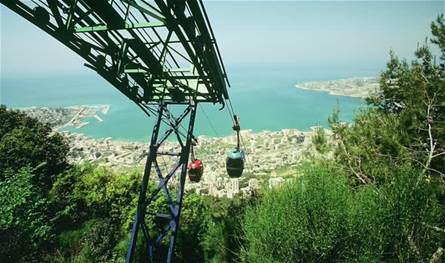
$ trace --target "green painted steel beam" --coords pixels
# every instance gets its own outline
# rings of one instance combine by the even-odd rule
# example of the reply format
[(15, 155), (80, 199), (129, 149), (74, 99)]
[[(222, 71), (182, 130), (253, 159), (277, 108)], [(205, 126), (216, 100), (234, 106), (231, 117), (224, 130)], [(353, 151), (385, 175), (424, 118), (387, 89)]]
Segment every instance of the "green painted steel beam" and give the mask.
[(164, 27), (166, 23), (162, 22), (142, 22), (144, 23), (127, 24), (123, 27), (119, 28), (114, 28), (107, 25), (100, 25), (83, 27), (79, 27), (75, 29), (75, 33), (84, 33), (95, 32), (113, 30), (135, 29), (145, 28), (149, 28)]
[(169, 69), (166, 71), (171, 72), (192, 72), (192, 67), (187, 67), (189, 68), (177, 68)]
[(147, 70), (143, 69), (139, 69), (140, 68), (136, 69), (126, 69), (125, 68), (124, 73), (132, 74), (143, 73), (147, 73)]
[[(215, 40), (205, 16), (199, 5), (199, 0), (116, 0), (112, 1), (102, 0), (47, 0), (47, 6), (36, 1), (31, 3), (12, 0), (0, 0), (5, 5), (67, 46), (86, 60), (88, 67), (96, 71), (114, 86), (140, 106), (142, 102), (156, 101), (152, 96), (157, 84), (162, 82), (177, 88), (176, 90), (164, 90), (165, 84), (161, 87), (159, 92), (165, 92), (165, 99), (180, 92), (187, 101), (194, 94), (200, 94), (207, 102), (224, 103), (225, 88), (224, 81), (226, 76), (218, 59)], [(151, 29), (142, 33), (137, 28)], [(187, 68), (188, 62), (193, 67)], [(200, 92), (195, 86), (200, 85)], [(166, 38), (166, 31), (170, 34)]]
[[(129, 74), (138, 73), (147, 73), (147, 70), (139, 68), (136, 68), (132, 69), (126, 69), (125, 68), (124, 73), (131, 73)], [(176, 68), (174, 69), (169, 69), (164, 72), (190, 72), (193, 70), (190, 68)]]
[(151, 8), (142, 2), (141, 1), (133, 0), (123, 0), (123, 2), (124, 2), (135, 8), (144, 13), (161, 21), (165, 21), (165, 17), (164, 17), (161, 15), (157, 14), (157, 12), (150, 10)]

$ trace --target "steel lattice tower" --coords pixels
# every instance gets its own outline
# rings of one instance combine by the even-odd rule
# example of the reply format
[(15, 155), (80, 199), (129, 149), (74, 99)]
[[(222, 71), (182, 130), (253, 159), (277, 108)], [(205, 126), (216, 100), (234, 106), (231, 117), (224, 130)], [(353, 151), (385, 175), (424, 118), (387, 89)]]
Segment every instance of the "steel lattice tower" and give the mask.
[[(2, 4), (50, 35), (85, 59), (85, 66), (95, 71), (126, 96), (133, 101), (148, 115), (156, 118), (153, 129), (135, 217), (126, 262), (134, 261), (138, 235), (142, 243), (143, 256), (151, 262), (165, 261), (172, 262), (175, 243), (180, 222), (180, 218), (187, 168), (196, 113), (198, 103), (210, 103), (224, 105), (225, 100), (229, 99), (227, 90), (228, 82), (224, 67), (202, 0), (69, 0), (0, 0)], [(162, 146), (170, 136), (174, 136), (177, 146), (175, 151), (162, 151)], [(175, 164), (169, 169), (162, 169), (158, 159), (164, 156), (176, 159)], [(162, 201), (165, 209), (153, 211), (152, 203)], [(149, 191), (149, 177), (155, 175), (157, 186)], [(173, 114), (178, 112), (177, 108), (181, 108), (179, 115)]]

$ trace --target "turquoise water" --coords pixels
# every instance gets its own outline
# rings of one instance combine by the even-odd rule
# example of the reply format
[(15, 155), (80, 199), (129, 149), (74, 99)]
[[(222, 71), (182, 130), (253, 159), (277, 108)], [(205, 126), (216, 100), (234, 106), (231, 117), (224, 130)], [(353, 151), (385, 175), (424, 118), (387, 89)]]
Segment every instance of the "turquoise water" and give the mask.
[[(372, 76), (379, 72), (375, 69), (331, 69), (322, 71), (295, 65), (253, 66), (229, 65), (228, 69), (232, 86), (230, 93), (235, 109), (240, 116), (242, 128), (255, 131), (268, 130), (278, 130), (286, 128), (294, 128), (307, 131), (313, 125), (327, 125), (327, 118), (337, 104), (340, 106), (342, 120), (351, 121), (354, 112), (364, 105), (363, 100), (348, 97), (332, 96), (326, 93), (301, 90), (294, 88), (295, 83), (312, 80), (326, 80), (357, 76)], [(86, 71), (80, 74), (70, 74), (35, 76), (2, 76), (0, 103), (10, 107), (91, 105), (104, 104), (110, 104), (111, 108), (107, 115), (102, 115), (104, 122), (99, 123), (92, 119), (89, 125), (74, 130), (95, 138), (113, 137), (112, 139), (146, 141), (151, 133), (152, 118), (148, 118), (136, 105), (125, 97), (94, 73)], [(207, 105), (202, 105), (198, 111), (195, 129), (195, 135), (224, 136), (231, 133), (231, 122), (226, 110), (218, 111), (219, 106)]]

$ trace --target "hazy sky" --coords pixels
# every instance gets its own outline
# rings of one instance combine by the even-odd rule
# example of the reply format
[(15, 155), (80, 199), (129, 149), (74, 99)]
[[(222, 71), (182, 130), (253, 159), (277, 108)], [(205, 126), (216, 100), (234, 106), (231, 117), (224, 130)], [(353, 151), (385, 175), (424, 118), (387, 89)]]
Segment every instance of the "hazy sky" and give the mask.
[[(322, 1), (318, 2), (300, 1), (217, 1), (207, 0), (206, 6), (226, 64), (232, 65), (243, 64), (297, 64), (310, 67), (328, 67), (355, 66), (359, 67), (381, 65), (385, 63), (389, 49), (393, 49), (403, 57), (411, 56), (418, 42), (424, 40), (429, 34), (429, 25), (438, 14), (445, 12), (444, 1), (372, 1), (368, 2), (354, 1)], [(82, 59), (59, 43), (5, 7), (0, 6), (1, 22), (1, 69), (2, 77), (20, 73), (77, 73), (85, 71)]]

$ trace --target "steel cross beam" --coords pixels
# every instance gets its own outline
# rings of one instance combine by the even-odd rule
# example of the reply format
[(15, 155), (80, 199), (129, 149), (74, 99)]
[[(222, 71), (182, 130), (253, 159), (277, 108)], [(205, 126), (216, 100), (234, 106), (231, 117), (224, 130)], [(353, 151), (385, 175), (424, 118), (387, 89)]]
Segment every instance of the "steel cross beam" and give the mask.
[(227, 89), (228, 83), (222, 60), (219, 55), (218, 48), (203, 6), (201, 0), (36, 0), (0, 0), (2, 4), (50, 35), (85, 59), (87, 67), (95, 71), (145, 111), (150, 103), (166, 102), (187, 103), (191, 99), (201, 102), (207, 102), (223, 104), (228, 97)]
[[(153, 262), (165, 257), (171, 263), (178, 229), (188, 161), (196, 112), (197, 103), (206, 102), (224, 105), (225, 100), (229, 98), (227, 88), (229, 84), (222, 60), (202, 0), (22, 0), (0, 0), (0, 3), (42, 30), (86, 60), (85, 66), (95, 71), (148, 114), (156, 108), (157, 121), (154, 127), (140, 193), (139, 200), (126, 261), (131, 262), (134, 258), (139, 232), (142, 232), (146, 245), (145, 254)], [(175, 136), (180, 149), (178, 153), (163, 153), (160, 148), (170, 136)], [(178, 158), (176, 165), (166, 172), (161, 169), (157, 158), (165, 156)], [(156, 174), (158, 185), (147, 198), (149, 176)], [(161, 199), (168, 211), (147, 213)], [(185, 108), (179, 117), (174, 117), (169, 108), (181, 106)], [(186, 134), (180, 131), (181, 123), (189, 121)], [(168, 127), (163, 136), (158, 139), (163, 123)], [(171, 193), (171, 188), (176, 184), (177, 190)], [(168, 245), (162, 243), (168, 238)]]
[[(174, 249), (178, 230), (187, 170), (187, 166), (193, 134), (197, 104), (193, 101), (187, 105), (179, 117), (174, 117), (172, 113), (168, 110), (169, 105), (164, 103), (160, 103), (157, 108), (157, 121), (154, 125), (146, 164), (139, 195), (137, 210), (132, 227), (131, 238), (126, 258), (126, 263), (134, 262), (139, 231), (143, 233), (144, 246), (144, 251), (142, 257), (147, 257), (150, 262), (159, 262), (166, 259), (166, 262), (172, 262), (174, 254)], [(158, 158), (164, 156), (173, 156), (177, 159), (175, 163), (167, 173), (163, 174)], [(162, 152), (161, 148), (168, 138), (173, 135), (176, 136), (179, 152)], [(157, 186), (149, 192), (150, 196), (147, 196), (149, 185), (149, 179), (151, 175), (156, 175)], [(160, 211), (148, 212), (157, 209), (153, 206), (155, 201), (162, 202), (165, 211)], [(180, 131), (181, 123), (188, 121), (188, 127), (185, 134)], [(159, 136), (162, 123), (166, 124), (167, 128), (162, 136)], [(172, 185), (176, 184), (176, 197), (171, 193)], [(163, 241), (168, 238), (168, 245)]]

